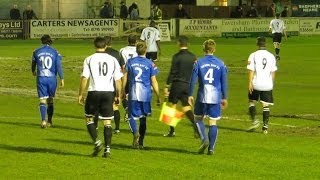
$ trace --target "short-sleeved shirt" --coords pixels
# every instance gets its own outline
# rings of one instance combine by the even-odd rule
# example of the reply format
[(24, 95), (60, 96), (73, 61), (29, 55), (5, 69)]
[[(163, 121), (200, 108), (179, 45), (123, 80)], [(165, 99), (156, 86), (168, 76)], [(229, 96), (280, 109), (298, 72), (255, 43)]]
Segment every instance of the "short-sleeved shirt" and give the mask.
[(128, 61), (125, 66), (125, 68), (128, 74), (129, 90), (129, 100), (132, 100), (142, 102), (150, 102), (152, 97), (151, 84), (151, 78), (152, 76), (156, 76), (158, 74), (158, 70), (154, 63), (150, 60), (146, 58), (141, 56), (136, 57), (128, 60)]
[(33, 52), (32, 60), (35, 64), (36, 62), (37, 70), (37, 76), (40, 77), (56, 77), (57, 73), (59, 73), (60, 79), (63, 79), (63, 75), (62, 71), (61, 62), (62, 59), (61, 56), (55, 49), (48, 45), (45, 45), (37, 49)]
[(146, 42), (147, 48), (147, 52), (156, 52), (158, 51), (158, 47), (156, 42), (159, 41), (160, 41), (160, 34), (159, 30), (154, 27), (148, 27), (144, 28), (140, 37), (140, 39)]
[(272, 33), (283, 33), (284, 29), (286, 29), (285, 25), (283, 20), (279, 19), (274, 19), (272, 20), (271, 20), (269, 28), (270, 27), (272, 31)]
[(110, 55), (106, 53), (102, 52), (97, 52), (88, 57), (84, 60), (82, 76), (89, 79), (90, 81), (88, 89), (88, 91), (109, 91), (114, 92), (115, 88), (114, 87), (114, 80), (119, 80), (123, 75), (121, 71), (121, 69), (117, 59)]
[(276, 60), (274, 56), (274, 55), (266, 50), (258, 50), (253, 53), (250, 54), (248, 61), (247, 69), (253, 71), (254, 71), (253, 86), (254, 90), (265, 91), (269, 91), (273, 89), (273, 85), (272, 72), (277, 71)]
[(192, 74), (190, 84), (189, 96), (192, 96), (195, 83), (198, 77), (199, 86), (197, 96), (197, 101), (208, 104), (220, 104), (221, 99), (227, 99), (227, 71), (226, 67), (222, 61), (216, 57), (212, 55), (206, 55), (198, 60), (194, 65)]
[(128, 60), (129, 59), (139, 56), (138, 55), (136, 51), (136, 46), (131, 46), (129, 45), (120, 49), (120, 53), (122, 60), (124, 63), (125, 65)]

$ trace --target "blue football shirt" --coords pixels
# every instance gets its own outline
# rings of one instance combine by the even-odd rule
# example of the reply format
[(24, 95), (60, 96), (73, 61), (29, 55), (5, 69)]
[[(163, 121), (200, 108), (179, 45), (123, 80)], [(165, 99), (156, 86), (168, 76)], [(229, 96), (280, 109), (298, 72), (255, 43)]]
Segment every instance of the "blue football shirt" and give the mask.
[(36, 62), (37, 72), (37, 76), (40, 77), (56, 77), (57, 73), (59, 74), (60, 79), (63, 79), (63, 74), (61, 64), (61, 55), (54, 49), (50, 46), (49, 45), (45, 45), (37, 49), (33, 52), (32, 60), (35, 64)]
[(154, 63), (150, 60), (146, 58), (141, 56), (137, 56), (137, 57), (129, 59), (126, 64), (125, 66), (127, 73), (128, 71), (129, 92), (129, 100), (133, 100), (143, 102), (151, 102), (152, 95), (151, 86), (151, 77), (157, 75), (159, 72), (157, 68)]
[(194, 65), (190, 83), (189, 96), (192, 96), (195, 84), (197, 79), (198, 79), (199, 86), (197, 96), (197, 101), (208, 104), (219, 104), (221, 101), (221, 99), (227, 99), (227, 70), (224, 64), (221, 60), (216, 57), (212, 55), (207, 55), (197, 60)]

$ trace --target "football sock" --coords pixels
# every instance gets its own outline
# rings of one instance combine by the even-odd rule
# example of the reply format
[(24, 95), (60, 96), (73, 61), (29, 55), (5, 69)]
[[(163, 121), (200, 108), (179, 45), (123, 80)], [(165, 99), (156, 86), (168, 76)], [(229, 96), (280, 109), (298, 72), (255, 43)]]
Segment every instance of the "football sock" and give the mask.
[(145, 136), (146, 130), (146, 117), (142, 117), (144, 118), (140, 118), (139, 133), (140, 134), (139, 141), (139, 145), (143, 145), (143, 141)]
[(93, 118), (94, 122), (94, 123), (97, 129), (98, 126), (99, 116), (99, 115), (97, 112)]
[(54, 107), (53, 103), (48, 103), (47, 112), (48, 118), (48, 122), (51, 123), (52, 123), (52, 119), (54, 111)]
[(254, 105), (250, 105), (249, 108), (249, 113), (252, 121), (256, 120), (255, 119), (256, 113), (256, 107)]
[(193, 125), (194, 123), (194, 113), (190, 110), (186, 112), (185, 113), (185, 114)]
[(201, 141), (204, 142), (208, 140), (208, 138), (205, 132), (205, 126), (203, 120), (197, 120), (196, 124), (197, 126)]
[(280, 51), (280, 49), (279, 48), (275, 48), (276, 55), (279, 55)]
[(120, 124), (120, 114), (119, 110), (115, 110), (114, 113), (115, 128), (115, 130), (119, 130), (120, 126), (119, 128)]
[(96, 141), (97, 137), (97, 132), (96, 127), (93, 121), (89, 121), (91, 122), (87, 122), (87, 129), (89, 134), (93, 141), (94, 143)]
[(39, 106), (41, 118), (42, 121), (45, 121), (46, 119), (47, 109), (47, 105), (44, 103), (40, 103)]
[(218, 129), (216, 125), (212, 125), (214, 126), (211, 126), (210, 125), (208, 134), (209, 138), (209, 145), (208, 149), (211, 150), (215, 149), (214, 148), (218, 133)]
[(170, 133), (171, 134), (175, 132), (175, 128), (172, 126), (170, 126), (169, 134)]
[(263, 123), (265, 127), (268, 127), (268, 123), (269, 119), (270, 109), (268, 107), (264, 107), (263, 110)]
[(110, 147), (111, 146), (112, 132), (112, 126), (110, 125), (105, 125), (104, 128), (104, 137), (105, 145), (106, 147)]
[(129, 125), (131, 130), (133, 134), (136, 134), (137, 132), (137, 127), (136, 122), (131, 116), (129, 119)]

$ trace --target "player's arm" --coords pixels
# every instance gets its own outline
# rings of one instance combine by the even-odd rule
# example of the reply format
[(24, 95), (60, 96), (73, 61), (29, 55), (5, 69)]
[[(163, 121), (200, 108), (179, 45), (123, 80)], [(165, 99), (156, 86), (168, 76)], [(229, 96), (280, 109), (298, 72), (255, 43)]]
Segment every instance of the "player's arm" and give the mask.
[(166, 85), (164, 89), (165, 98), (166, 97), (170, 96), (169, 95), (169, 89), (172, 82), (173, 76), (176, 71), (176, 67), (175, 66), (176, 63), (175, 58), (176, 60), (175, 56), (172, 58), (170, 71), (167, 79)]
[(157, 96), (157, 106), (160, 106), (161, 101), (160, 100), (160, 96), (158, 83), (155, 75), (153, 75), (152, 77), (151, 75), (151, 80), (152, 86), (154, 91)]
[(198, 78), (198, 64), (199, 63), (195, 62), (192, 72), (192, 73), (189, 86), (189, 94), (188, 101), (191, 106), (193, 105), (194, 101), (193, 97), (193, 93), (197, 78)]
[(115, 90), (116, 94), (115, 99), (116, 104), (119, 104), (120, 102), (121, 97), (120, 99), (121, 94), (122, 88), (121, 89), (122, 84), (121, 83), (121, 79), (123, 76), (122, 70), (119, 63), (117, 62), (119, 61), (116, 61), (114, 77), (115, 83)]
[(158, 53), (161, 54), (160, 41), (161, 40), (157, 40), (156, 42), (158, 49)]
[(250, 95), (252, 93), (253, 89), (253, 83), (254, 71), (250, 70), (249, 69), (248, 76), (248, 88)]
[(227, 108), (228, 104), (227, 97), (227, 69), (225, 65), (224, 68), (222, 70), (221, 83), (221, 87), (222, 99), (221, 104), (223, 109)]
[(62, 68), (61, 59), (62, 59), (60, 55), (57, 56), (57, 61), (56, 66), (57, 70), (60, 80), (60, 87), (64, 87), (64, 74)]
[(125, 99), (126, 98), (125, 89), (127, 82), (128, 74), (125, 68), (123, 71), (123, 74), (124, 72), (122, 79), (122, 90), (123, 88), (122, 95), (122, 99)]
[(80, 84), (78, 96), (78, 103), (82, 105), (84, 104), (84, 99), (83, 95), (87, 86), (88, 78), (87, 78), (83, 76), (82, 76), (80, 80)]
[(32, 57), (31, 70), (33, 75), (36, 76), (36, 63), (35, 54), (33, 53)]

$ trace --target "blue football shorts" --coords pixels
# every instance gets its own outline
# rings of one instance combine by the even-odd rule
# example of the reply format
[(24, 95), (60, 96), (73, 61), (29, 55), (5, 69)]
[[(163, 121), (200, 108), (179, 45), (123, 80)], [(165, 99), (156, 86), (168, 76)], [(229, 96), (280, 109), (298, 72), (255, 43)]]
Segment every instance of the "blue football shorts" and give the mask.
[(202, 103), (198, 101), (196, 101), (194, 110), (194, 114), (197, 116), (206, 116), (210, 119), (213, 120), (219, 120), (221, 117), (221, 105), (219, 104), (210, 104)]
[(142, 117), (150, 116), (151, 114), (151, 102), (141, 102), (133, 100), (129, 100), (128, 103), (128, 109), (129, 117), (134, 119), (137, 120)]
[(56, 90), (57, 86), (57, 81), (56, 77), (43, 77), (39, 76), (38, 78), (37, 76), (37, 87), (38, 97), (41, 99), (52, 97), (56, 96), (55, 95)]

